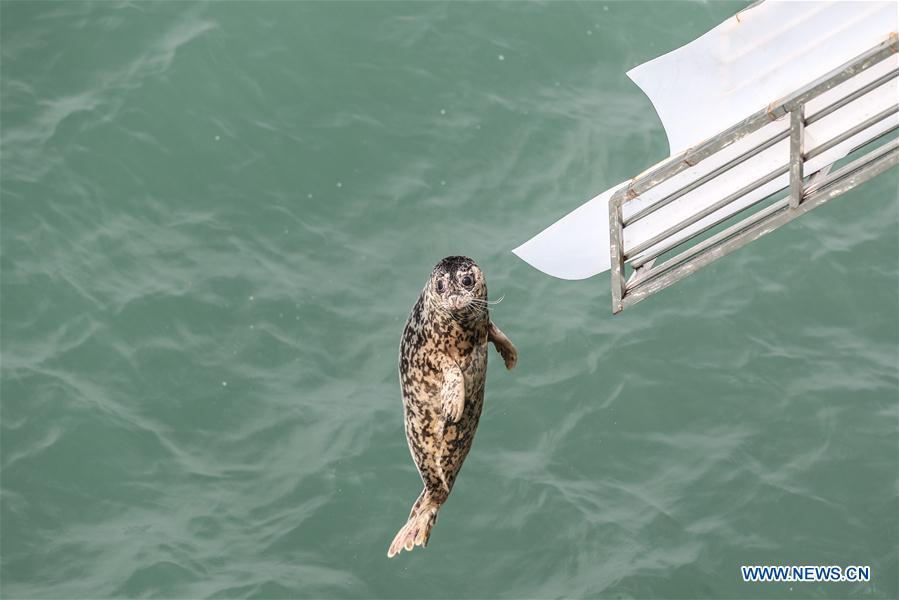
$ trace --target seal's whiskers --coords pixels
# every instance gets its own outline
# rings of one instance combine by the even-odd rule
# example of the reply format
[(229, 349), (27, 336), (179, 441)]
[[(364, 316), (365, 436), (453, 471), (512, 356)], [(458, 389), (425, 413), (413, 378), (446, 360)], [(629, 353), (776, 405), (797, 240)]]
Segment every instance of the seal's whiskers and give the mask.
[(504, 295), (498, 299), (493, 301), (476, 298), (472, 298), (471, 301), (476, 303), (490, 305), (494, 305), (498, 304), (503, 301)]

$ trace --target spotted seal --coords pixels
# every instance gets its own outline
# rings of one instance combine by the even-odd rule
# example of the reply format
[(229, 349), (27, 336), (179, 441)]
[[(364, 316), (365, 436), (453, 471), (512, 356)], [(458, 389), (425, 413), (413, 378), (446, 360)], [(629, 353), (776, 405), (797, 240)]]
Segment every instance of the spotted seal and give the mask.
[(461, 467), (471, 447), (482, 409), (487, 365), (487, 343), (492, 342), (503, 358), (507, 368), (512, 369), (517, 361), (517, 349), (489, 318), (487, 289), (482, 270), (468, 257), (452, 256), (444, 259), (435, 266), (406, 323), (401, 340), (399, 358), (399, 371), (403, 401), (406, 437), (414, 461), (425, 486), (412, 508), (407, 522), (396, 535), (388, 550), (388, 557), (427, 543), (439, 509), (448, 497)]

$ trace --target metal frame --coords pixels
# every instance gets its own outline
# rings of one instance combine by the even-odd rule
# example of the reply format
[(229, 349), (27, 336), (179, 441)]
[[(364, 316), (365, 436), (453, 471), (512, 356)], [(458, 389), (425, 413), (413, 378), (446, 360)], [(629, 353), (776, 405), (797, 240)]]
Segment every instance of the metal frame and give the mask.
[[(897, 52), (897, 34), (893, 32), (887, 40), (817, 80), (700, 144), (657, 165), (613, 194), (609, 202), (612, 311), (617, 313), (693, 273), (700, 268), (772, 231), (899, 163), (899, 139), (895, 139), (831, 173), (829, 167), (820, 171), (808, 183), (804, 182), (804, 163), (899, 111), (899, 103), (864, 121), (808, 152), (804, 152), (804, 128), (898, 76), (899, 69), (895, 69), (811, 115), (805, 116), (806, 103)], [(790, 141), (790, 163), (777, 169), (651, 238), (631, 248), (624, 249), (624, 229), (788, 137)], [(622, 209), (624, 204), (788, 113), (791, 127), (624, 219)], [(670, 239), (684, 229), (785, 173), (789, 173), (788, 195), (658, 265), (653, 264), (657, 258), (690, 241), (735, 216), (720, 219), (682, 240)], [(894, 126), (863, 145), (867, 146), (895, 130)], [(749, 211), (764, 202), (765, 197), (739, 212)], [(625, 276), (627, 263), (633, 271), (629, 279)], [(662, 243), (650, 253), (644, 252)]]

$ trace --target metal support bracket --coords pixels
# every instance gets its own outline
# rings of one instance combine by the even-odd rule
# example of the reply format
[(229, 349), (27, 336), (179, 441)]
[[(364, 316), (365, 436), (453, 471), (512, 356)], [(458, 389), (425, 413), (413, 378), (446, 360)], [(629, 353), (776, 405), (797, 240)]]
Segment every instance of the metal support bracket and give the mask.
[(791, 209), (797, 209), (802, 200), (803, 192), (804, 141), (804, 130), (805, 126), (804, 105), (799, 105), (790, 112), (790, 200), (789, 205)]
[(624, 263), (623, 236), (622, 200), (613, 198), (609, 203), (610, 246), (612, 291), (612, 310), (614, 314), (623, 310), (622, 300), (625, 294), (625, 267)]

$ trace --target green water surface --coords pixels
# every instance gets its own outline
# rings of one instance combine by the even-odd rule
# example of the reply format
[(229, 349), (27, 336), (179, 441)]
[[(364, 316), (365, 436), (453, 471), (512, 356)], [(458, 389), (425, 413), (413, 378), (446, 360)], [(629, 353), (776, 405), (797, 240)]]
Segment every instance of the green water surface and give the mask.
[[(3, 0), (0, 4), (2, 429), (0, 593), (4, 598), (208, 597), (549, 598), (896, 598), (899, 594), (899, 352), (899, 180), (895, 169), (614, 318), (607, 274), (576, 283), (552, 279), (517, 259), (509, 250), (596, 194), (666, 157), (667, 141), (649, 102), (623, 72), (699, 36), (745, 6), (746, 2), (72, 2)], [(387, 560), (386, 549), (421, 488), (404, 439), (396, 362), (401, 328), (434, 263), (447, 254), (468, 254), (483, 266), (493, 298), (505, 297), (491, 314), (520, 350), (518, 369), (508, 373), (493, 353), (478, 438), (427, 547)], [(870, 583), (747, 584), (739, 576), (741, 564), (871, 565)]]

